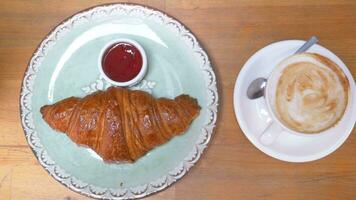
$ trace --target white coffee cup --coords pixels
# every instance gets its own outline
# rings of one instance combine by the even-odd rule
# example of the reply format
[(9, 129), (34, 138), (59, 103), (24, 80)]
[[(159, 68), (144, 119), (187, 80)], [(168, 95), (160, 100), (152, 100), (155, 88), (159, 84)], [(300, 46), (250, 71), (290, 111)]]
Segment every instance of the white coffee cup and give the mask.
[[(307, 133), (299, 132), (288, 127), (277, 117), (274, 102), (275, 104), (276, 90), (278, 82), (283, 70), (290, 65), (284, 63), (288, 58), (282, 61), (275, 67), (270, 75), (267, 80), (267, 84), (265, 90), (264, 96), (269, 114), (271, 118), (267, 126), (262, 133), (259, 138), (261, 143), (265, 145), (271, 145), (281, 133), (285, 132), (305, 137), (316, 137), (331, 131), (337, 126), (338, 122), (331, 127), (323, 131), (316, 133)], [(348, 102), (345, 109), (343, 115), (339, 121), (342, 120), (346, 113), (350, 111), (350, 107), (352, 100), (352, 95), (350, 91), (350, 87), (348, 87)]]

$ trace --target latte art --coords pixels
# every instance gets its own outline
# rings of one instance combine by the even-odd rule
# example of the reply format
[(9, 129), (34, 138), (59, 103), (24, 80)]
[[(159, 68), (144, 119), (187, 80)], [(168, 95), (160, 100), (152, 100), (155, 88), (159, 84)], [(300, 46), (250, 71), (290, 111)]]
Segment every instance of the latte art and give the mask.
[(311, 133), (316, 133), (328, 129), (337, 123), (343, 115), (347, 106), (348, 100), (348, 95), (349, 87), (347, 78), (338, 66), (330, 60), (322, 56), (316, 54), (304, 53), (305, 54), (296, 55), (289, 58), (287, 64), (282, 71), (276, 86), (276, 93), (274, 105), (277, 117), (288, 127), (298, 132)]

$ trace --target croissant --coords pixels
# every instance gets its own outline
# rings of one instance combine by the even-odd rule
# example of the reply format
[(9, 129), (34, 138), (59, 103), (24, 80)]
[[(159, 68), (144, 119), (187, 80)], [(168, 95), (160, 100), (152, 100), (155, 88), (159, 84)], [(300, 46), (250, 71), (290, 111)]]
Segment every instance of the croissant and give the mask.
[(72, 97), (62, 100), (52, 105), (44, 105), (40, 110), (45, 121), (55, 130), (66, 133), (69, 138), (77, 144), (91, 148), (107, 162), (133, 162), (155, 147), (166, 142), (176, 135), (180, 135), (186, 131), (193, 120), (198, 116), (200, 109), (197, 100), (187, 95), (183, 95), (177, 96), (174, 100), (165, 98), (156, 99), (145, 91), (135, 91), (117, 87), (111, 87), (104, 91), (98, 91), (82, 98)]

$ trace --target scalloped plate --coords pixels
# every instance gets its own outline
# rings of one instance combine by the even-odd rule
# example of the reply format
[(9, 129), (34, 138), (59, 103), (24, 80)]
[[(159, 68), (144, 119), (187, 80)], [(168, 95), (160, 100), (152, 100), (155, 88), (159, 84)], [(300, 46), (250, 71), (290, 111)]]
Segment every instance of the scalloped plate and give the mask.
[[(95, 7), (81, 12), (73, 16), (56, 27), (42, 42), (34, 54), (25, 73), (20, 98), (20, 109), (23, 128), (29, 144), (41, 164), (54, 178), (74, 191), (96, 198), (109, 199), (126, 199), (142, 197), (165, 188), (180, 178), (197, 162), (212, 136), (217, 114), (218, 96), (215, 76), (208, 57), (192, 33), (176, 20), (159, 11), (137, 5), (116, 4)], [(187, 132), (181, 136), (177, 136), (167, 143), (156, 148), (133, 164), (107, 164), (94, 152), (87, 148), (80, 147), (75, 144), (64, 134), (59, 133), (50, 128), (43, 120), (39, 111), (40, 107), (71, 96), (83, 96), (94, 91), (105, 89), (111, 85), (101, 77), (97, 66), (100, 49), (109, 41), (119, 37), (130, 38), (139, 42), (146, 51), (148, 59), (148, 72), (143, 81), (130, 89), (138, 89), (148, 91), (156, 97), (167, 97), (172, 98), (182, 93), (188, 94), (196, 98), (202, 108), (201, 113), (194, 121)]]

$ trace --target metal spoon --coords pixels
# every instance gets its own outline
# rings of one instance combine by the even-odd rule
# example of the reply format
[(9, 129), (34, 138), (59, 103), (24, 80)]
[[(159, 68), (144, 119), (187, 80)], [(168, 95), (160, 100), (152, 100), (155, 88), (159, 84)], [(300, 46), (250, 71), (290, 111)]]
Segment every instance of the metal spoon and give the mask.
[[(264, 91), (267, 83), (267, 79), (262, 77), (260, 77), (252, 81), (248, 87), (247, 92), (247, 97), (250, 99), (255, 99), (260, 97), (264, 95)], [(316, 43), (318, 42), (318, 40), (316, 36), (312, 36), (309, 40), (302, 45), (294, 54), (303, 53)]]

